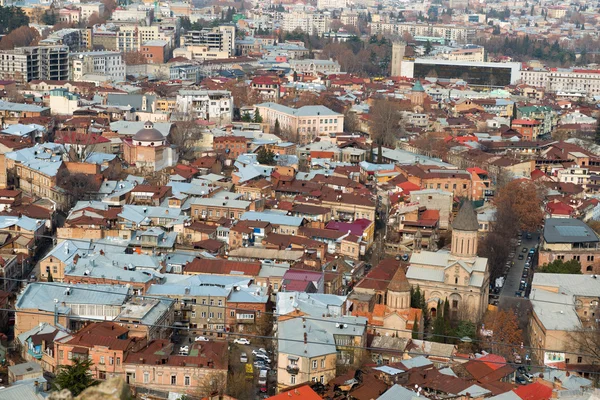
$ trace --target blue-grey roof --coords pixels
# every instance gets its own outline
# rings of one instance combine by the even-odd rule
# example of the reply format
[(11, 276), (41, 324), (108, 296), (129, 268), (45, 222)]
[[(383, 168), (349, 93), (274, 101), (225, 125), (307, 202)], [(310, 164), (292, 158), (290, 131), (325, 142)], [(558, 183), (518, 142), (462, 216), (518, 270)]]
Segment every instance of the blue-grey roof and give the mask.
[(36, 219), (31, 218), (26, 216), (17, 217), (9, 216), (0, 216), (0, 229), (4, 229), (15, 226), (19, 227), (21, 230), (32, 231), (37, 230), (40, 226), (45, 224), (46, 220)]
[(45, 399), (41, 395), (36, 393), (32, 387), (28, 385), (16, 385), (4, 389), (0, 389), (0, 400), (41, 400)]
[(76, 264), (71, 263), (65, 269), (65, 275), (70, 276), (83, 277), (87, 276), (97, 278), (104, 278), (112, 280), (132, 282), (140, 282), (145, 283), (154, 279), (150, 275), (142, 270), (129, 269), (126, 264), (117, 265), (114, 261), (100, 254), (96, 254), (83, 258), (79, 258)]
[[(120, 135), (133, 136), (139, 131), (143, 129), (145, 122), (141, 121), (117, 121), (110, 123), (110, 130), (116, 132)], [(172, 125), (171, 123), (163, 122), (153, 122), (153, 128), (158, 130), (163, 136), (167, 137), (171, 129)]]
[(377, 400), (407, 400), (420, 399), (419, 395), (415, 392), (411, 390), (405, 388), (397, 384), (395, 384), (390, 388), (382, 395), (377, 398)]
[(595, 232), (584, 222), (578, 219), (572, 218), (548, 218), (545, 222), (543, 234), (544, 240), (548, 243), (594, 243), (600, 241)]
[(4, 111), (25, 112), (42, 112), (50, 109), (47, 107), (43, 107), (35, 105), (20, 103), (14, 103), (0, 100), (0, 110)]
[(115, 154), (111, 154), (95, 152), (92, 152), (87, 155), (85, 159), (86, 164), (87, 163), (96, 164), (103, 164), (103, 163), (111, 161), (117, 157)]
[(121, 212), (118, 216), (123, 219), (129, 221), (139, 224), (148, 224), (151, 218), (174, 219), (178, 219), (181, 213), (181, 209), (175, 208), (170, 208), (154, 206), (124, 205)]
[[(55, 302), (55, 298), (60, 303), (65, 302), (67, 307), (59, 307), (59, 312), (63, 313), (68, 312), (70, 304), (120, 305), (125, 302), (129, 289), (124, 286), (107, 285), (69, 284), (36, 282), (28, 284), (22, 293), (18, 298), (15, 307), (17, 310), (24, 309), (33, 309), (51, 312), (54, 312)], [(70, 287), (69, 291), (65, 290)]]
[(242, 214), (241, 220), (258, 221), (266, 221), (274, 225), (278, 225), (295, 226), (299, 227), (303, 223), (304, 218), (300, 217), (288, 216), (285, 212), (269, 211), (258, 212), (254, 211), (248, 211)]
[[(303, 321), (301, 318), (295, 318), (285, 321), (278, 322), (278, 352), (285, 354), (311, 358), (336, 353), (336, 348), (334, 336), (362, 336), (365, 330), (367, 319), (362, 317), (351, 317), (345, 316), (326, 319), (307, 319)], [(305, 333), (308, 338), (308, 344), (303, 343)]]
[(287, 114), (301, 117), (306, 116), (314, 117), (315, 116), (340, 116), (342, 115), (324, 106), (320, 105), (314, 105), (304, 106), (297, 109), (271, 102), (264, 103), (258, 104), (258, 107), (263, 107), (275, 110)]
[(191, 204), (194, 205), (212, 207), (223, 207), (239, 209), (247, 209), (251, 205), (251, 201), (231, 199), (211, 198), (195, 198), (191, 200)]

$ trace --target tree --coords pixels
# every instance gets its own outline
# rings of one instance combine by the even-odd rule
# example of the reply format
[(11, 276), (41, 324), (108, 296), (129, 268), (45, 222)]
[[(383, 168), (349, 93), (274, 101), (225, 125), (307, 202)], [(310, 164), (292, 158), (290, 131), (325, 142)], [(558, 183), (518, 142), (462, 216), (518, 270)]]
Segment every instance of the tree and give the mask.
[(206, 397), (211, 398), (214, 396), (221, 396), (226, 393), (227, 383), (227, 376), (225, 373), (221, 373), (213, 372), (214, 373), (209, 373), (199, 382), (197, 390), (198, 394), (201, 398)]
[(125, 52), (124, 58), (125, 64), (128, 65), (134, 65), (147, 64), (147, 61), (144, 55), (139, 51), (130, 51), (126, 53)]
[(40, 35), (36, 29), (25, 26), (21, 26), (8, 34), (1, 39), (0, 44), (0, 49), (6, 50), (8, 49), (12, 49), (16, 47), (22, 47), (31, 45), (35, 43), (40, 39)]
[[(514, 235), (518, 229), (532, 232), (538, 229), (543, 220), (543, 213), (540, 207), (542, 199), (542, 194), (538, 187), (534, 183), (530, 181), (512, 180), (499, 190), (495, 203), (498, 211), (504, 211), (504, 216), (512, 214), (516, 220), (517, 224), (513, 228)], [(496, 223), (501, 222), (499, 218), (496, 218)]]
[(296, 82), (299, 80), (298, 74), (295, 70), (293, 73), (293, 81)]
[(425, 55), (426, 55), (430, 54), (433, 48), (433, 47), (430, 41), (428, 39), (424, 47)]
[(444, 305), (442, 301), (438, 299), (437, 310), (437, 314), (433, 326), (433, 331), (432, 335), (430, 339), (431, 341), (436, 342), (444, 343), (445, 339), (444, 337), (445, 333), (445, 324), (443, 312)]
[(274, 165), (275, 163), (275, 154), (271, 150), (267, 150), (264, 146), (259, 149), (259, 150), (257, 154), (257, 160), (260, 164), (269, 165)]
[(280, 124), (278, 119), (276, 119), (274, 124), (273, 133), (273, 134), (278, 136), (281, 135), (281, 129)]
[(521, 345), (523, 341), (523, 333), (518, 324), (518, 318), (515, 312), (511, 309), (506, 310), (488, 311), (484, 317), (484, 329), (492, 332), (491, 336), (484, 336), (482, 343), (484, 348), (490, 352), (496, 354), (503, 356), (510, 359), (514, 353), (520, 350)]
[(252, 118), (249, 112), (247, 111), (246, 111), (241, 118), (242, 122), (252, 122)]
[(193, 120), (186, 120), (184, 121), (176, 121), (174, 130), (168, 135), (169, 143), (176, 146), (177, 148), (180, 159), (190, 161), (195, 157), (195, 149), (198, 141), (202, 140), (202, 128)]
[(574, 259), (569, 260), (565, 262), (564, 260), (557, 259), (549, 263), (545, 264), (540, 268), (538, 272), (547, 273), (570, 274), (582, 274), (581, 270), (581, 266), (580, 262)]
[(247, 380), (244, 371), (234, 371), (236, 372), (229, 373), (227, 383), (226, 394), (236, 399), (241, 400), (249, 400), (254, 399), (253, 395), (253, 391), (252, 382)]
[(401, 131), (400, 123), (402, 119), (399, 104), (391, 100), (385, 99), (376, 99), (370, 107), (370, 135), (373, 142), (380, 147), (383, 146), (390, 146), (394, 147)]
[(256, 108), (254, 113), (254, 117), (253, 122), (258, 123), (262, 123), (263, 121), (263, 120), (262, 116), (261, 116), (258, 108)]
[(29, 18), (20, 7), (0, 7), (0, 34), (7, 34), (22, 26), (27, 26), (30, 22)]
[(101, 183), (102, 182), (98, 180), (96, 175), (85, 174), (81, 173), (72, 173), (65, 168), (60, 170), (57, 176), (57, 185), (65, 191), (69, 197), (69, 201), (72, 205), (81, 200), (85, 200), (89, 199), (90, 194), (97, 193), (97, 192)]
[(349, 110), (344, 113), (344, 132), (353, 133), (357, 132), (360, 130), (360, 126), (359, 119), (355, 112), (354, 112), (349, 111)]
[(53, 390), (58, 391), (65, 389), (68, 389), (74, 397), (79, 395), (82, 392), (89, 387), (97, 385), (99, 382), (94, 379), (90, 371), (93, 364), (91, 360), (87, 359), (74, 358), (72, 361), (72, 365), (63, 365), (59, 366), (59, 372), (52, 383)]
[(414, 339), (419, 339), (419, 326), (417, 318), (417, 316), (416, 314), (413, 323), (412, 334), (412, 338)]
[(49, 271), (48, 273), (47, 282), (54, 282), (53, 277), (51, 272)]

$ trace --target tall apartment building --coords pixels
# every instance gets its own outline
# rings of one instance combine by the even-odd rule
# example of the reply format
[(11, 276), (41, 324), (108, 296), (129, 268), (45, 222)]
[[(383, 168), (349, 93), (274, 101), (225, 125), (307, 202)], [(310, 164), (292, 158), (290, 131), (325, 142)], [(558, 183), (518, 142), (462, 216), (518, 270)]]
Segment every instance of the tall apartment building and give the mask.
[(391, 72), (391, 76), (398, 77), (402, 75), (402, 62), (404, 58), (406, 46), (405, 42), (394, 42), (392, 45), (392, 51)]
[(291, 32), (297, 29), (299, 29), (309, 34), (316, 34), (320, 36), (329, 31), (331, 19), (330, 13), (318, 13), (296, 12), (292, 12), (283, 14), (282, 27), (283, 31), (287, 32)]
[(560, 92), (586, 95), (591, 96), (600, 94), (600, 72), (596, 69), (553, 69), (553, 70), (542, 68), (527, 68), (521, 70), (521, 82), (525, 84), (537, 87), (541, 87), (550, 92)]
[(183, 36), (181, 46), (207, 46), (209, 50), (216, 51), (227, 52), (229, 58), (235, 54), (235, 26), (223, 25), (210, 29), (205, 29), (198, 31), (189, 31)]
[(451, 25), (439, 25), (415, 23), (400, 23), (378, 22), (372, 22), (370, 25), (372, 34), (386, 34), (402, 36), (406, 32), (410, 33), (413, 37), (416, 36), (437, 37), (444, 38), (451, 41), (455, 41), (459, 43), (468, 43), (473, 41), (476, 32), (474, 28), (470, 28)]
[(176, 112), (184, 116), (196, 119), (202, 119), (212, 121), (220, 124), (231, 122), (233, 114), (233, 98), (230, 91), (216, 90), (180, 90), (176, 99)]
[(96, 51), (94, 52), (88, 52), (76, 53), (71, 55), (71, 76), (72, 80), (79, 81), (83, 79), (84, 75), (89, 74), (97, 74), (110, 76), (116, 82), (125, 81), (126, 67), (122, 57), (122, 53), (110, 51)]
[(173, 48), (175, 38), (172, 33), (174, 31), (166, 31), (157, 25), (148, 26), (128, 25), (121, 25), (117, 34), (117, 43), (116, 50), (123, 52), (140, 51), (142, 44), (150, 41), (159, 40), (167, 40), (169, 49)]
[(67, 80), (69, 77), (69, 48), (66, 46), (32, 46), (28, 47), (23, 47), (12, 50), (4, 50), (0, 51), (0, 75), (2, 79), (9, 79), (24, 83), (34, 80)]

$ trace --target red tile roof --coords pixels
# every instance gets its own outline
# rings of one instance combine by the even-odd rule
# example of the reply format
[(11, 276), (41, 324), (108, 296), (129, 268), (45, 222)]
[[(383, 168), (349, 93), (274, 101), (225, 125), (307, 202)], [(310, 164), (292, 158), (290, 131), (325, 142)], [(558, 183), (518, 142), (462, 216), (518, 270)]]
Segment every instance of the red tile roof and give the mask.
[(305, 400), (322, 400), (322, 398), (307, 385), (286, 391), (274, 396), (269, 397), (267, 400), (288, 400), (292, 399)]
[(552, 388), (536, 382), (528, 385), (518, 387), (518, 388), (513, 391), (523, 400), (546, 400), (552, 398)]
[(189, 274), (193, 274), (197, 273), (204, 274), (213, 274), (228, 275), (235, 272), (237, 273), (241, 272), (245, 276), (256, 276), (260, 271), (261, 266), (260, 263), (252, 262), (245, 262), (231, 261), (223, 259), (204, 259), (196, 258), (185, 266), (184, 273)]

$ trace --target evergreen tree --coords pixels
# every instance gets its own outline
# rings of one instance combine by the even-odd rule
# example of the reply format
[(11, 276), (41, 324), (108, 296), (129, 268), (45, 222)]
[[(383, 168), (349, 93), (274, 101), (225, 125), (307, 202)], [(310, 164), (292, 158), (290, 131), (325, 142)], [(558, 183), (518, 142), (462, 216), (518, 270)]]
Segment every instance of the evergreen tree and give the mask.
[(433, 333), (430, 341), (443, 343), (444, 341), (445, 327), (445, 323), (444, 319), (443, 310), (444, 304), (438, 299), (437, 310), (437, 314), (433, 326)]
[(433, 48), (433, 47), (430, 41), (428, 39), (425, 45), (424, 50), (426, 55), (430, 54)]
[(293, 81), (296, 82), (298, 81), (298, 75), (296, 71), (294, 71), (293, 74)]
[(248, 111), (246, 111), (242, 117), (241, 120), (244, 122), (252, 122), (252, 118)]
[(254, 114), (254, 118), (253, 122), (258, 123), (262, 123), (263, 121), (262, 115), (261, 117), (258, 107), (257, 109), (256, 107)]
[(378, 152), (377, 163), (379, 164), (383, 164), (382, 143), (379, 143), (378, 148)]
[(419, 326), (417, 318), (417, 315), (415, 315), (412, 331), (412, 339), (419, 339)]
[(267, 165), (271, 165), (275, 164), (275, 155), (271, 150), (267, 150), (264, 146), (262, 147), (261, 147), (257, 153), (257, 161), (261, 164)]
[(281, 129), (280, 124), (277, 118), (275, 121), (273, 132), (274, 135), (278, 135), (278, 137), (281, 133)]
[(47, 282), (53, 282), (53, 277), (51, 272), (49, 272), (48, 275)]
[(94, 379), (90, 371), (92, 366), (92, 360), (86, 359), (73, 358), (73, 365), (63, 365), (59, 366), (59, 372), (52, 384), (54, 390), (59, 391), (67, 388), (72, 394), (73, 396), (77, 396), (82, 392), (89, 387), (97, 385), (99, 382)]
[(426, 303), (424, 292), (421, 292), (421, 303), (420, 301), (421, 306), (423, 325), (422, 331), (425, 333), (429, 328), (431, 324), (431, 317), (430, 310), (429, 310), (427, 302)]

